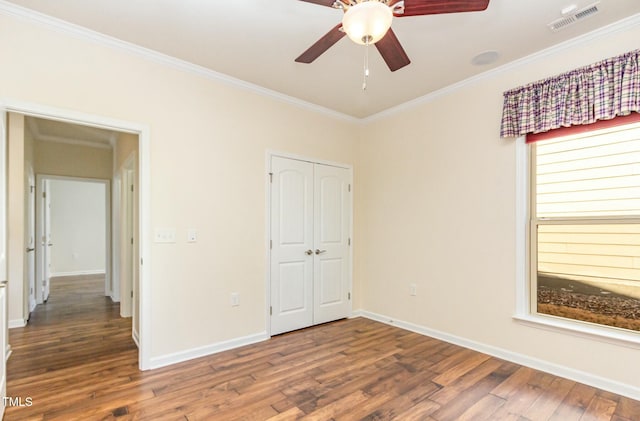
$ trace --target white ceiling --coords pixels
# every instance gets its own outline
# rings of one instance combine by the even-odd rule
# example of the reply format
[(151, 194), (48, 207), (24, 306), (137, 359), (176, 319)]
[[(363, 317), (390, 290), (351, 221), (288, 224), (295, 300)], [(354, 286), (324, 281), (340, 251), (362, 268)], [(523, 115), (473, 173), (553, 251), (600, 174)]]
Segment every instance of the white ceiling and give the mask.
[[(367, 117), (507, 63), (639, 13), (640, 0), (600, 0), (598, 13), (556, 33), (549, 30), (546, 25), (561, 16), (561, 8), (574, 4), (580, 9), (592, 4), (597, 0), (491, 0), (487, 11), (480, 12), (395, 18), (392, 27), (413, 63), (393, 73), (388, 70), (375, 48), (370, 51), (370, 74), (367, 91), (361, 91), (364, 47), (355, 44), (345, 37), (311, 64), (294, 63), (294, 59), (341, 20), (342, 11), (297, 0), (12, 0), (10, 2), (210, 69), (271, 90), (357, 118)], [(491, 65), (477, 66), (470, 64), (476, 54), (495, 49), (501, 56)]]

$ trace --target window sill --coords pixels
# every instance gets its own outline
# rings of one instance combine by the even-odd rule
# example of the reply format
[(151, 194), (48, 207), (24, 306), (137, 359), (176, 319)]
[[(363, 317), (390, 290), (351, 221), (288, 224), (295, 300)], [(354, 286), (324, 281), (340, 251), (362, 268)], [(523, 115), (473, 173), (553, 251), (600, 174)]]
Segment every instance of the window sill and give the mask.
[(585, 323), (558, 318), (551, 316), (547, 316), (528, 314), (517, 314), (512, 317), (517, 322), (529, 326), (557, 332), (568, 333), (580, 337), (597, 340), (602, 342), (629, 347), (629, 348), (640, 349), (640, 333), (627, 332), (614, 328), (602, 328)]

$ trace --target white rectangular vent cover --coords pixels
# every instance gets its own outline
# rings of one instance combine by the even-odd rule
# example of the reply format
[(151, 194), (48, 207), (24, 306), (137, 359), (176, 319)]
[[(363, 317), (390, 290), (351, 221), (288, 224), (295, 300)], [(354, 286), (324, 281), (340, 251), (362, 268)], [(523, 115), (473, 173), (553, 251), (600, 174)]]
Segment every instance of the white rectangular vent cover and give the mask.
[(598, 2), (575, 11), (558, 19), (555, 20), (547, 25), (552, 32), (557, 32), (565, 28), (599, 12), (597, 5), (600, 2)]

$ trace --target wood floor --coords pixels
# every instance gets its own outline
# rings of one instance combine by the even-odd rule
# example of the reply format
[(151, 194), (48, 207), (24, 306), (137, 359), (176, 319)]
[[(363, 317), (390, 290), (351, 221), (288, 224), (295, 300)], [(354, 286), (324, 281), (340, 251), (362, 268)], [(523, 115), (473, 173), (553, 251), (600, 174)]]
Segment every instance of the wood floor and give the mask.
[(27, 327), (10, 330), (13, 353), (8, 364), (8, 397), (31, 398), (32, 406), (6, 408), (5, 420), (123, 420), (134, 419), (157, 420), (362, 420), (558, 420), (610, 420), (617, 421), (640, 420), (640, 402), (635, 401), (436, 340), (362, 318), (341, 321), (279, 336), (263, 342), (165, 368), (144, 372), (137, 370), (137, 350), (131, 339), (130, 320), (118, 318), (118, 307), (102, 296), (102, 280), (97, 278), (59, 280), (53, 284), (49, 303), (38, 307)]

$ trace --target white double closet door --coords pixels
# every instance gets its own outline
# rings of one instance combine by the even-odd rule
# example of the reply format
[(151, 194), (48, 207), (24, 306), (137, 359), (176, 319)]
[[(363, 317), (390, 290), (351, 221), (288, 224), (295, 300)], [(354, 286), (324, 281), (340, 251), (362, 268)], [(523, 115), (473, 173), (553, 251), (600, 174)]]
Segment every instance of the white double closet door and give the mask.
[(351, 276), (350, 253), (351, 196), (350, 187), (350, 169), (274, 156), (271, 159), (271, 237), (270, 274), (271, 334), (273, 335), (339, 319), (349, 316), (351, 310), (350, 299)]

